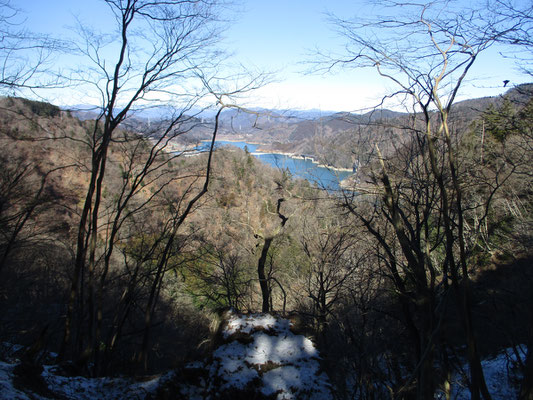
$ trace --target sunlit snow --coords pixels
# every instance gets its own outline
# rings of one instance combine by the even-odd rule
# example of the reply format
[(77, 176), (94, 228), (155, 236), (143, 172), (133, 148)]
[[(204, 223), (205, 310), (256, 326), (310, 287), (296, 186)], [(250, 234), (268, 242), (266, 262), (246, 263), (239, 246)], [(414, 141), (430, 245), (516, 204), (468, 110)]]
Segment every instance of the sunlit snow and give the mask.
[[(259, 391), (265, 395), (277, 395), (277, 399), (327, 399), (332, 398), (329, 381), (325, 373), (321, 372), (318, 352), (311, 340), (301, 335), (294, 334), (290, 329), (290, 321), (265, 314), (240, 315), (235, 314), (230, 317), (222, 334), (229, 342), (219, 347), (213, 354), (213, 362), (210, 372), (212, 382), (220, 381), (219, 390), (223, 391), (231, 389)], [(248, 340), (242, 341), (242, 335), (248, 335)]]
[[(162, 376), (141, 382), (128, 378), (103, 378), (65, 377), (56, 373), (55, 366), (45, 365), (41, 375), (47, 387), (54, 395), (75, 400), (88, 399), (141, 399), (153, 396), (162, 383), (175, 380), (182, 397), (193, 400), (208, 399), (213, 400), (232, 391), (241, 391), (255, 395), (260, 393), (265, 396), (275, 396), (277, 400), (302, 399), (316, 400), (332, 398), (331, 387), (327, 375), (321, 371), (319, 354), (312, 341), (304, 336), (293, 333), (288, 320), (264, 314), (241, 315), (231, 314), (222, 332), (224, 343), (215, 350), (211, 359), (187, 364), (184, 369), (206, 371), (204, 377), (195, 382), (182, 379), (179, 373), (170, 372)], [(495, 399), (511, 399), (517, 396), (518, 384), (521, 379), (517, 366), (517, 353), (509, 349), (481, 362), (489, 390)], [(19, 361), (13, 356), (21, 347), (2, 343), (4, 361), (0, 361), (0, 399), (46, 399), (27, 387), (20, 387), (14, 384), (15, 368)], [(458, 374), (453, 378), (452, 397), (459, 400), (470, 400), (470, 394), (463, 376)], [(527, 350), (524, 346), (518, 349), (518, 356), (524, 358)], [(436, 399), (444, 398), (444, 394), (438, 391), (434, 394)], [(468, 371), (466, 364), (463, 369), (467, 375)]]

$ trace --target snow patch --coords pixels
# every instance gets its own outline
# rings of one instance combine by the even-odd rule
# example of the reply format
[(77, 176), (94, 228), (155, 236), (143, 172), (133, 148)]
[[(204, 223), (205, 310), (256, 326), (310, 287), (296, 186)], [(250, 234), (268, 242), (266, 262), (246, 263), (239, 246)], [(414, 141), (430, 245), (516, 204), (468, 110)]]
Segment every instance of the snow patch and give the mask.
[[(523, 378), (519, 372), (518, 362), (516, 354), (512, 348), (508, 348), (492, 358), (486, 359), (481, 362), (482, 367), (488, 389), (493, 399), (515, 399), (518, 397), (519, 383)], [(456, 375), (453, 380), (452, 398), (459, 400), (470, 400), (471, 397), (467, 382), (459, 375)], [(517, 349), (520, 357), (524, 362), (527, 351), (526, 345)], [(438, 399), (444, 398), (443, 392), (438, 392), (435, 397)], [(468, 363), (462, 367), (466, 374), (469, 374)]]
[[(45, 365), (42, 375), (49, 390), (58, 396), (70, 399), (83, 400), (106, 399), (143, 399), (150, 393), (155, 393), (161, 381), (166, 375), (142, 382), (137, 382), (132, 379), (122, 378), (97, 378), (75, 377), (67, 377), (54, 374), (55, 366)], [(34, 399), (45, 399), (45, 397), (40, 396), (28, 389), (28, 394), (16, 388), (13, 383), (14, 375), (13, 371), (17, 364), (13, 363), (0, 362), (0, 399), (15, 399), (19, 400)]]
[[(301, 335), (296, 335), (290, 331), (291, 324), (289, 320), (283, 319), (267, 314), (257, 314), (247, 315), (231, 314), (221, 335), (227, 340), (236, 339), (219, 347), (213, 354), (213, 362), (210, 369), (211, 393), (232, 389), (257, 391), (266, 396), (276, 395), (278, 400), (287, 399), (332, 399), (331, 388), (327, 375), (320, 371), (319, 354), (311, 340)], [(238, 341), (247, 335), (246, 344)]]
[[(279, 368), (266, 372), (263, 376), (263, 386), (260, 391), (266, 395), (271, 395), (278, 392), (278, 400), (285, 399), (297, 399), (302, 398), (301, 394), (308, 392), (306, 398), (315, 400), (332, 398), (329, 389), (329, 382), (325, 372), (316, 377), (316, 366), (311, 364), (305, 365), (295, 366), (287, 366), (283, 368)], [(310, 381), (314, 381), (314, 385), (310, 387), (305, 386)]]
[(289, 331), (290, 325), (290, 321), (283, 319), (279, 319), (269, 314), (252, 314), (248, 315), (232, 315), (228, 321), (223, 333), (224, 338), (226, 339), (238, 332), (245, 334), (249, 334), (256, 329), (269, 330), (274, 330), (280, 332), (285, 331)]

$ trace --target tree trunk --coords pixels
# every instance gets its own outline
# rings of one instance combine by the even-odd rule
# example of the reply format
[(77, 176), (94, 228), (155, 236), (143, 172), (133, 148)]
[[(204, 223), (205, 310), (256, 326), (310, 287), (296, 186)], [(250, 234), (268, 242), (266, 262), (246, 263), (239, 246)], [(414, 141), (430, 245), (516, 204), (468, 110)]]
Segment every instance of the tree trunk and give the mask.
[(270, 311), (270, 293), (268, 281), (265, 274), (265, 266), (269, 249), (271, 244), (273, 240), (273, 237), (265, 238), (263, 248), (258, 263), (258, 276), (261, 290), (262, 298), (262, 312), (267, 313)]

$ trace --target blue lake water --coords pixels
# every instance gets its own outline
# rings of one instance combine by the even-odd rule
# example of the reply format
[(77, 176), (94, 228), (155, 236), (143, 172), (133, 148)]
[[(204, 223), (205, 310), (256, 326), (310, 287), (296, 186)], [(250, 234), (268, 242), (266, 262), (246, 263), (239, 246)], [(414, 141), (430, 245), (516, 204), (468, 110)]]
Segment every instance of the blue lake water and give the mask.
[(345, 171), (337, 171), (324, 167), (312, 162), (310, 159), (294, 158), (283, 154), (267, 153), (261, 153), (257, 152), (258, 145), (242, 142), (217, 141), (217, 146), (234, 146), (242, 149), (246, 149), (254, 156), (263, 162), (275, 168), (287, 169), (291, 173), (293, 177), (305, 179), (321, 188), (332, 191), (340, 189), (339, 182), (351, 175), (351, 172)]

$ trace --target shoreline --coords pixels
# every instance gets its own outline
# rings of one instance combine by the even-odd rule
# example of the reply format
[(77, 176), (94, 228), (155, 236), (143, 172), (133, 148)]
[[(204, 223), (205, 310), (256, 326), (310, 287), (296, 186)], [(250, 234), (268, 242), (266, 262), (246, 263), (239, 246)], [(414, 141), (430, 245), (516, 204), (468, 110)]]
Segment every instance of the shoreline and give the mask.
[[(304, 160), (310, 160), (312, 163), (317, 165), (317, 167), (340, 172), (353, 172), (353, 169), (348, 168), (336, 167), (322, 164), (314, 159), (313, 157), (299, 155), (294, 153), (281, 152), (260, 150), (259, 148), (249, 154), (256, 155), (280, 155), (288, 157), (295, 159)], [(262, 145), (267, 145), (264, 143), (253, 142), (240, 139), (228, 139), (220, 138), (219, 141), (238, 143), (246, 143), (252, 145), (256, 145), (260, 146)], [(201, 142), (210, 142), (210, 140), (204, 140)]]

